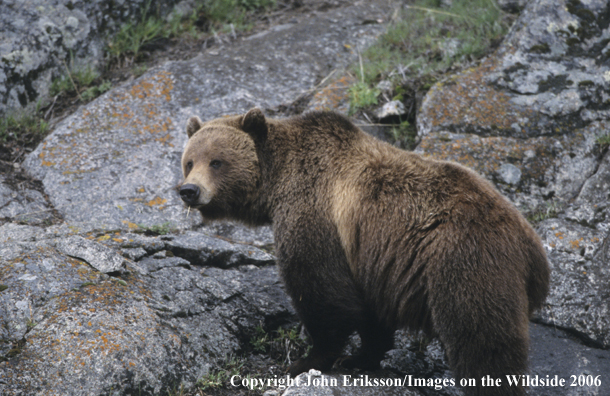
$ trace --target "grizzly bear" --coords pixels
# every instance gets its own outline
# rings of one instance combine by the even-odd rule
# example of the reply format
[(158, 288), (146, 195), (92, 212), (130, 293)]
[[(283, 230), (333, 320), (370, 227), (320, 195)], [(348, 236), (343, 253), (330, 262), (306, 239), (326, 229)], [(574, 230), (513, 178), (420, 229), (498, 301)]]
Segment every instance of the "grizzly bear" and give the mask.
[[(449, 364), (458, 378), (475, 378), (477, 386), (463, 389), (470, 395), (525, 395), (522, 386), (508, 386), (505, 376), (525, 373), (528, 357), (528, 322), (533, 311), (541, 306), (548, 291), (549, 267), (539, 237), (514, 206), (489, 183), (469, 169), (455, 163), (435, 160), (395, 148), (363, 132), (345, 117), (332, 112), (315, 112), (281, 120), (267, 119), (258, 108), (245, 114), (203, 122), (192, 116), (187, 125), (188, 142), (181, 160), (185, 179), (178, 191), (187, 206), (198, 209), (206, 219), (236, 219), (251, 225), (273, 224), (278, 264), (287, 291), (314, 344), (308, 356), (293, 363), (288, 371), (292, 376), (313, 368), (326, 372), (337, 361), (349, 335), (357, 330), (363, 343), (358, 355), (341, 359), (343, 368), (377, 369), (386, 352), (393, 347), (393, 331), (400, 328), (421, 330), (442, 340)], [(481, 387), (481, 377), (502, 378), (502, 387)]]

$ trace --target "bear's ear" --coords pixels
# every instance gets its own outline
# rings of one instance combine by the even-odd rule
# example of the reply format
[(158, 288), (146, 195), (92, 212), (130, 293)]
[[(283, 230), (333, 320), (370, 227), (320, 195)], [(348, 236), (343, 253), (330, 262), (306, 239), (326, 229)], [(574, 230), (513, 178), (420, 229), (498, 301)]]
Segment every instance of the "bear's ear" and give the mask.
[(250, 110), (243, 116), (242, 123), (242, 129), (247, 133), (253, 137), (255, 141), (259, 141), (265, 138), (267, 133), (267, 125), (265, 117), (261, 110), (258, 108), (254, 108)]
[(187, 121), (186, 131), (189, 138), (198, 131), (202, 128), (203, 124), (199, 117), (195, 116), (193, 116)]

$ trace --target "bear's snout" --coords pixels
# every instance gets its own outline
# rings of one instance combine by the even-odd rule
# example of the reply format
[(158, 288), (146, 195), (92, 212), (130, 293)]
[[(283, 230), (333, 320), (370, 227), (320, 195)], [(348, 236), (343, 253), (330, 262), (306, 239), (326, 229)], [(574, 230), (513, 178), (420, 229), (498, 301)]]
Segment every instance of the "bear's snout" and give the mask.
[(198, 186), (194, 184), (185, 184), (180, 187), (179, 192), (182, 200), (186, 203), (190, 205), (197, 203), (200, 194), (200, 190)]

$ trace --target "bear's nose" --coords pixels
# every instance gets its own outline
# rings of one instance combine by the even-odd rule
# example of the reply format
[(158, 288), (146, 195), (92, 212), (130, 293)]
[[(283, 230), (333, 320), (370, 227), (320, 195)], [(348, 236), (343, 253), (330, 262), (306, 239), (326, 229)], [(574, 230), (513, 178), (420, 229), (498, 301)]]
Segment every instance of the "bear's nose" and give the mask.
[(185, 184), (180, 187), (179, 191), (181, 198), (184, 202), (188, 204), (192, 204), (196, 203), (200, 193), (199, 187), (193, 184)]

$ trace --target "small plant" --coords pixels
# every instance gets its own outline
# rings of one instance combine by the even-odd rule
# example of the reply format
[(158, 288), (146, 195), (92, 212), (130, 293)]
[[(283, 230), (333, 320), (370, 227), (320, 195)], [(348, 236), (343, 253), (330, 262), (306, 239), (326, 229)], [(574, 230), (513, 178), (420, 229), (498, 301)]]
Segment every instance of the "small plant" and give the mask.
[(142, 75), (148, 70), (148, 66), (146, 65), (141, 65), (134, 67), (132, 70), (133, 75), (136, 77), (138, 77)]
[(255, 335), (251, 338), (250, 343), (253, 347), (254, 351), (262, 353), (266, 353), (269, 346), (270, 339), (269, 334), (268, 335), (260, 324), (255, 329)]
[(86, 68), (81, 68), (68, 71), (68, 74), (54, 80), (51, 85), (49, 93), (53, 96), (60, 94), (64, 92), (70, 93), (74, 92), (80, 88), (88, 87), (92, 85), (95, 80), (100, 76), (98, 72), (89, 66)]
[(273, 358), (286, 364), (290, 364), (294, 357), (307, 355), (311, 347), (307, 341), (301, 337), (298, 330), (298, 326), (286, 329), (281, 327), (276, 330), (274, 336), (268, 333), (260, 325), (255, 328), (255, 333), (250, 342), (255, 352), (264, 353), (269, 355)]
[(30, 319), (27, 319), (26, 322), (26, 326), (28, 331), (29, 331), (34, 328), (37, 324), (38, 323), (36, 323)]
[(36, 142), (46, 135), (49, 130), (49, 124), (36, 113), (35, 115), (22, 114), (16, 115), (8, 115), (4, 118), (0, 119), (0, 142), (5, 143), (9, 141), (21, 141), (27, 144)]
[(164, 36), (166, 29), (165, 23), (157, 16), (149, 14), (150, 0), (143, 11), (139, 22), (125, 24), (107, 45), (107, 51), (111, 58), (120, 63), (124, 59), (128, 65), (132, 64), (137, 58), (143, 45)]
[(238, 357), (230, 356), (225, 362), (222, 367), (212, 370), (197, 381), (197, 387), (204, 390), (219, 388), (223, 387), (227, 381), (229, 381), (232, 376), (239, 375), (244, 365), (244, 361)]
[(551, 201), (553, 202), (548, 202), (543, 205), (545, 206), (540, 206), (533, 210), (527, 215), (527, 219), (533, 224), (537, 224), (547, 219), (556, 217), (561, 209), (559, 203), (555, 201)]
[(82, 93), (82, 97), (85, 101), (89, 101), (104, 93), (112, 88), (112, 84), (108, 81), (104, 81), (103, 83), (97, 86), (94, 86), (89, 88)]
[(269, 9), (276, 6), (276, 0), (212, 0), (206, 7), (205, 9), (209, 16), (209, 19), (214, 22), (227, 25), (230, 24), (234, 24), (239, 29), (249, 28), (245, 23), (247, 18), (247, 13), (257, 10)]
[(596, 140), (602, 150), (604, 150), (610, 146), (610, 133), (606, 133), (606, 134), (599, 136)]
[(349, 88), (350, 108), (350, 114), (355, 113), (358, 109), (378, 104), (378, 96), (380, 95), (380, 91), (376, 88), (372, 88), (367, 84), (363, 82), (360, 82), (355, 84)]
[(99, 80), (100, 74), (94, 69), (89, 66), (85, 68), (81, 68), (69, 70), (66, 65), (67, 74), (53, 81), (49, 92), (51, 96), (65, 94), (77, 94), (82, 101), (87, 102), (107, 91), (111, 89), (112, 85), (109, 81), (104, 81), (98, 85), (93, 84)]

